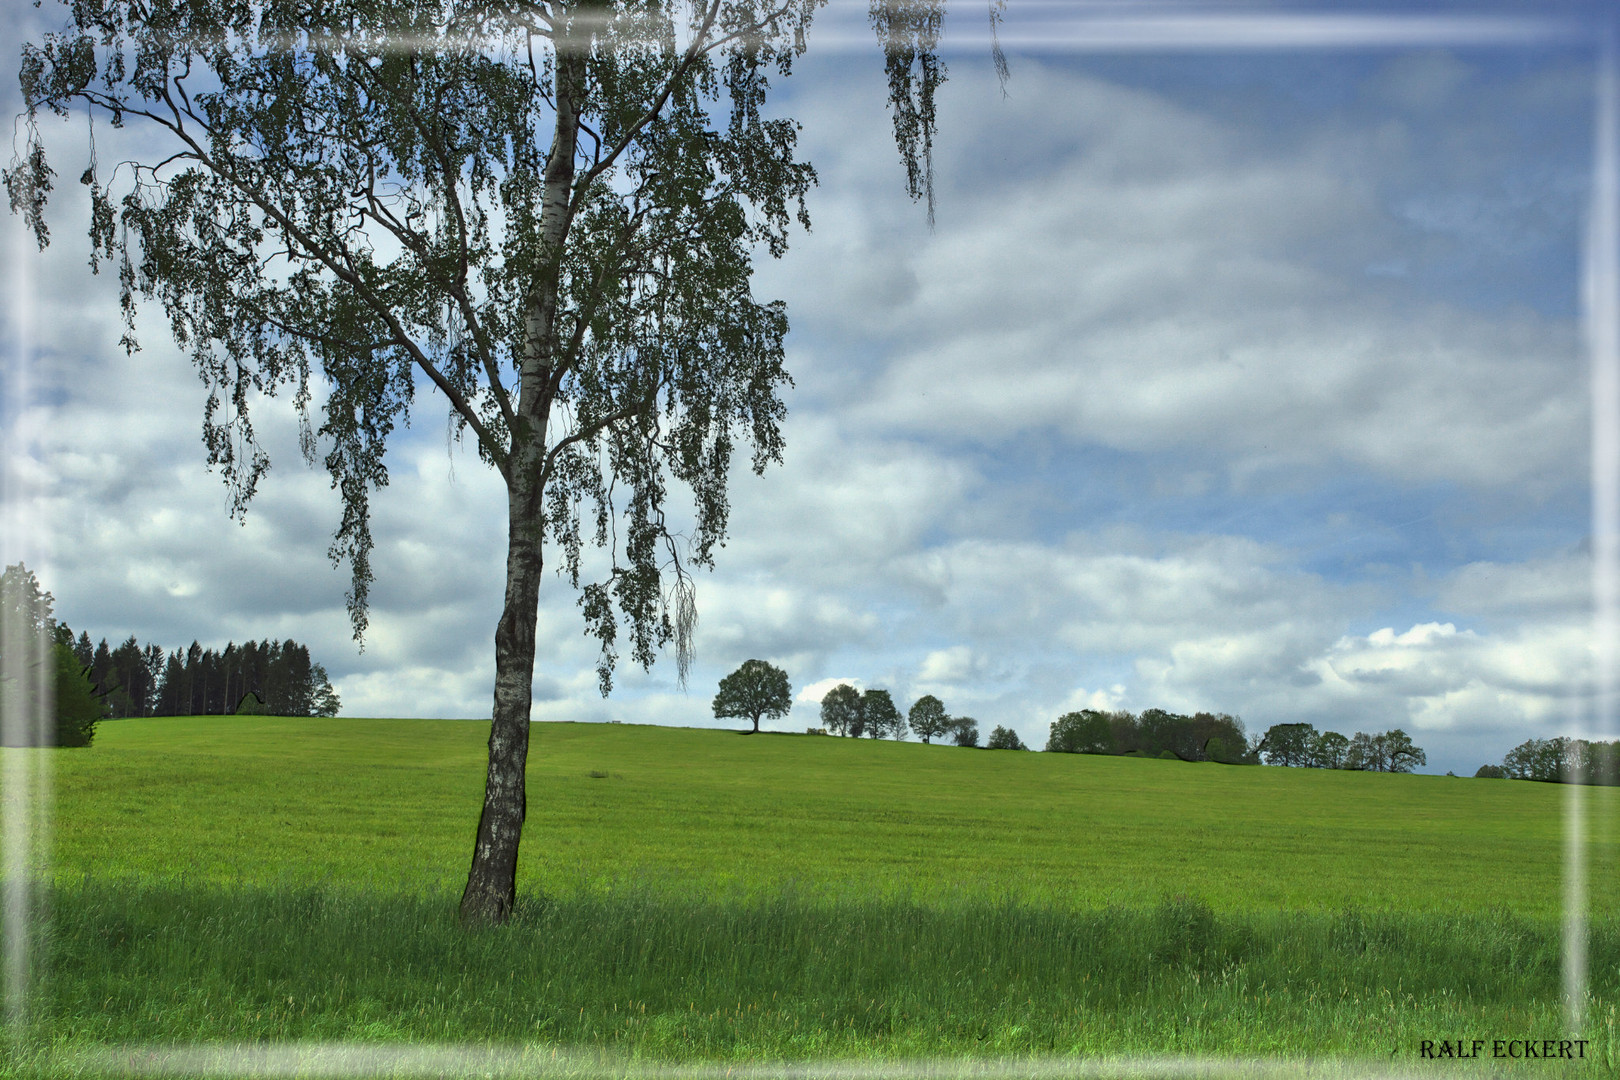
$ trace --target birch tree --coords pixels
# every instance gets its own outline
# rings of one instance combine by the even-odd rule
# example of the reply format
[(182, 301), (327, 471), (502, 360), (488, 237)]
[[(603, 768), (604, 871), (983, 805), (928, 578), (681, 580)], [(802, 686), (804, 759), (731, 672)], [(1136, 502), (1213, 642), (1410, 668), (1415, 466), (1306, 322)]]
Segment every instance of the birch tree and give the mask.
[[(130, 352), (140, 305), (155, 304), (206, 384), (203, 426), (208, 464), (224, 476), (233, 517), (243, 515), (269, 464), (253, 423), (263, 397), (291, 395), (307, 462), (322, 460), (342, 504), (329, 555), (352, 571), (347, 603), (357, 641), (366, 629), (372, 570), (371, 495), (387, 484), (386, 445), (423, 391), (443, 397), (456, 437), (469, 439), (507, 488), (505, 593), (495, 632), (496, 671), (486, 790), (460, 914), (468, 922), (504, 922), (512, 908), (522, 827), (539, 588), (548, 557), (576, 594), (587, 631), (599, 641), (598, 684), (608, 694), (621, 647), (645, 667), (670, 643), (684, 683), (696, 615), (692, 570), (710, 565), (728, 524), (728, 467), (739, 450), (759, 473), (782, 456), (785, 308), (750, 292), (753, 254), (783, 255), (792, 225), (810, 227), (804, 199), (816, 173), (796, 156), (797, 123), (764, 114), (771, 79), (788, 76), (821, 0), (82, 0), (66, 5), (64, 29), (23, 46), (21, 76), (26, 103), (17, 155), (4, 177), (11, 204), (45, 247), (53, 171), (40, 126), (47, 115), (89, 115), (91, 135), (80, 180), (90, 191), (91, 266), (117, 272)], [(897, 140), (912, 196), (932, 204), (933, 95), (945, 73), (934, 54), (944, 3), (874, 1), (870, 18), (884, 49)], [(160, 149), (144, 160), (101, 161), (97, 124), (136, 129)], [(682, 534), (666, 517), (672, 484), (691, 491), (693, 524)]]

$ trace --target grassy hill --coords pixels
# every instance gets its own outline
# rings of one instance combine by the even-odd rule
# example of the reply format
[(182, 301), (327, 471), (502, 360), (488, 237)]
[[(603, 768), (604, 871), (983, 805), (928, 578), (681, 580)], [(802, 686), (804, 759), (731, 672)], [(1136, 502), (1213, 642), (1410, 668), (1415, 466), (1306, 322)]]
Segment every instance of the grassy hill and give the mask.
[[(1081, 908), (1151, 903), (1177, 893), (1202, 898), (1218, 911), (1381, 909), (1434, 912), (1504, 910), (1549, 919), (1560, 911), (1565, 788), (1547, 784), (981, 750), (823, 737), (637, 726), (536, 724), (519, 887), (557, 893), (646, 879), (689, 895), (772, 894), (789, 884), (801, 892), (948, 899), (964, 893)], [(482, 793), (487, 725), (468, 721), (195, 717), (104, 722), (91, 750), (55, 753), (55, 866), (58, 877), (156, 875), (222, 882), (335, 883), (390, 889), (458, 889), (464, 878)], [(1591, 882), (1613, 882), (1620, 858), (1620, 789), (1585, 789)], [(1594, 887), (1594, 912), (1616, 914), (1620, 890)]]
[(200, 717), (106, 722), (89, 751), (4, 750), (51, 757), (54, 775), (54, 862), (28, 1038), (0, 1051), (0, 1076), (228, 1075), (231, 1067), (129, 1047), (282, 1046), (281, 1074), (314, 1067), (331, 1043), (518, 1047), (507, 1072), (468, 1066), (467, 1075), (530, 1075), (563, 1061), (565, 1075), (625, 1075), (669, 1061), (761, 1065), (832, 1060), (985, 1062), (1114, 1057), (1321, 1060), (1426, 1069), (1423, 1044), (1460, 1038), (1586, 1040), (1580, 1061), (1443, 1061), (1446, 1076), (1556, 1069), (1561, 1077), (1612, 1076), (1620, 1065), (1620, 918), (1616, 897), (1617, 790), (1584, 790), (1592, 908), (1586, 1021), (1572, 1033), (1562, 1001), (1559, 912), (1565, 788), (1529, 783), (1258, 768), (621, 725), (537, 725), (518, 911), (505, 928), (468, 933), (453, 918), (482, 791), (486, 725), (474, 722)]

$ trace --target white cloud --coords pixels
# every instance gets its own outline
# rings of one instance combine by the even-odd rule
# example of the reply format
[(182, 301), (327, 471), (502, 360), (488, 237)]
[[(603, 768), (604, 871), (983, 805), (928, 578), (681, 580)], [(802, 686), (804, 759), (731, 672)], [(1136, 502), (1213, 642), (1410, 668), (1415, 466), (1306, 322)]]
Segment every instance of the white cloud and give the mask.
[[(1361, 467), (1406, 483), (1446, 480), (1479, 487), (1564, 482), (1584, 450), (1587, 406), (1573, 327), (1519, 311), (1464, 310), (1348, 268), (1400, 260), (1405, 227), (1379, 197), (1382, 174), (1406, 167), (1415, 149), (1392, 153), (1380, 131), (1332, 125), (1282, 147), (1257, 146), (1254, 133), (1162, 97), (1028, 62), (1019, 67), (1016, 96), (1003, 102), (976, 84), (953, 93), (940, 156), (947, 181), (935, 234), (893, 226), (890, 161), (861, 135), (848, 147), (823, 135), (815, 150), (839, 183), (827, 199), (830, 227), (802, 242), (787, 296), (815, 333), (830, 323), (867, 344), (846, 359), (870, 370), (867, 383), (848, 396), (862, 425), (937, 440), (998, 444), (1021, 431), (1042, 430), (1124, 451), (1193, 453), (1237, 483), (1274, 466)], [(990, 170), (963, 160), (1025, 163), (1032, 146), (1046, 151), (1037, 167)], [(859, 79), (837, 101), (852, 110), (866, 88)], [(908, 283), (899, 291), (871, 286), (870, 274)], [(890, 359), (866, 359), (876, 340)]]
[[(644, 675), (626, 661), (610, 701), (596, 693), (595, 652), (566, 583), (548, 574), (541, 591), (535, 718), (709, 724), (713, 684), (750, 656), (786, 666), (806, 707), (839, 682), (942, 696), (950, 712), (1010, 726), (1038, 746), (1051, 719), (1080, 707), (1239, 712), (1255, 728), (1299, 719), (1350, 731), (1406, 726), (1432, 753), (1477, 763), (1561, 723), (1589, 670), (1589, 557), (1577, 552), (1456, 556), (1457, 567), (1398, 544), (1392, 563), (1430, 562), (1422, 571), (1330, 577), (1304, 567), (1274, 520), (1241, 497), (1281, 465), (1305, 492), (1359, 471), (1382, 490), (1424, 483), (1491, 492), (1536, 524), (1545, 492), (1584, 485), (1588, 421), (1574, 326), (1553, 316), (1431, 295), (1414, 286), (1436, 236), (1457, 244), (1525, 220), (1536, 200), (1562, 205), (1561, 177), (1484, 195), (1419, 183), (1434, 163), (1419, 121), (1452, 118), (1479, 90), (1452, 58), (1428, 53), (1391, 67), (1368, 100), (1415, 117), (1346, 114), (1290, 134), (1031, 60), (1020, 62), (1007, 100), (970, 68), (955, 69), (941, 113), (938, 228), (902, 195), (877, 64), (801, 92), (806, 144), (824, 179), (811, 205), (818, 225), (782, 263), (762, 265), (757, 294), (787, 297), (795, 327), (786, 462), (757, 479), (739, 463), (732, 482), (732, 539), (699, 584), (698, 665), (689, 694), (676, 692), (670, 663)], [(19, 415), (7, 491), (28, 491), (55, 536), (48, 586), (74, 626), (176, 646), (271, 636), (305, 640), (335, 676), (347, 714), (487, 716), (504, 555), (504, 496), (498, 479), (465, 450), (446, 460), (437, 398), (418, 400), (418, 430), (396, 433), (390, 487), (375, 496), (376, 579), (367, 652), (355, 654), (342, 605), (347, 576), (323, 556), (339, 508), (324, 473), (303, 469), (287, 414), (265, 415), (264, 438), (276, 463), (242, 528), (226, 519), (222, 486), (201, 468), (199, 383), (152, 312), (138, 357), (122, 357), (111, 280), (85, 278), (77, 188), (63, 188), (57, 244), (37, 260), (38, 403)], [(1149, 471), (1141, 496), (1227, 497), (1233, 514), (1196, 535), (1094, 522), (1064, 494), (1036, 493), (1028, 522), (1009, 516), (1008, 491), (1031, 466), (1006, 447), (1034, 431)], [(1497, 161), (1484, 119), (1467, 113), (1450, 134), (1457, 184)], [(1565, 93), (1550, 76), (1537, 101)]]
[(819, 704), (828, 692), (840, 685), (849, 685), (858, 690), (865, 690), (866, 684), (862, 679), (854, 677), (832, 677), (819, 680), (804, 687), (794, 698), (798, 702)]

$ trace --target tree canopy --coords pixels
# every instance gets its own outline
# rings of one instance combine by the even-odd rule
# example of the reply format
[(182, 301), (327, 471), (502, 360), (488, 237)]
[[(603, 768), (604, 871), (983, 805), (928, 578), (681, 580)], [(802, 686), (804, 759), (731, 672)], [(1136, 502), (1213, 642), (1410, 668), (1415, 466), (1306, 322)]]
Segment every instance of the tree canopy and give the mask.
[(919, 736), (926, 745), (932, 738), (945, 734), (948, 729), (948, 717), (942, 701), (934, 695), (924, 695), (910, 709), (907, 717), (911, 731)]
[(905, 719), (894, 702), (888, 690), (875, 688), (864, 691), (861, 696), (861, 709), (864, 733), (872, 738), (891, 737), (897, 739), (903, 738), (906, 730)]
[(985, 744), (988, 749), (1028, 750), (1028, 748), (1013, 729), (998, 724), (993, 729)]
[(863, 695), (851, 684), (840, 684), (825, 693), (821, 703), (822, 726), (835, 734), (858, 738), (864, 729)]
[(791, 689), (787, 672), (764, 661), (751, 658), (721, 681), (712, 705), (715, 718), (738, 718), (751, 719), (755, 733), (762, 717), (780, 718), (791, 710)]

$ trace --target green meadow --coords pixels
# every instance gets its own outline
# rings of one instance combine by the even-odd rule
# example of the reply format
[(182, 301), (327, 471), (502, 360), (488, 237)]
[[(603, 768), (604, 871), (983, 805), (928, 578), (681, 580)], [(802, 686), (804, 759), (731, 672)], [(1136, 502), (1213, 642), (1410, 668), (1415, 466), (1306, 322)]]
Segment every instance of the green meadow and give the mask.
[[(1611, 1075), (1619, 1064), (1620, 940), (1620, 790), (1580, 790), (1589, 887), (1589, 982), (1582, 1030), (1567, 1030), (1559, 968), (1567, 787), (1522, 782), (1231, 766), (627, 725), (535, 725), (518, 912), (510, 926), (468, 933), (453, 918), (481, 799), (487, 724), (459, 721), (198, 717), (103, 722), (90, 750), (48, 751), (52, 764), (52, 859), (28, 1039), (14, 1045), (4, 1075), (117, 1074), (129, 1046), (469, 1045), (555, 1055), (580, 1075), (621, 1075), (683, 1062), (764, 1068), (796, 1062), (1087, 1062), (1195, 1056), (1527, 1075)], [(1588, 1039), (1578, 1060), (1428, 1060), (1421, 1047), (1459, 1039)], [(185, 1075), (172, 1061), (144, 1074)]]

